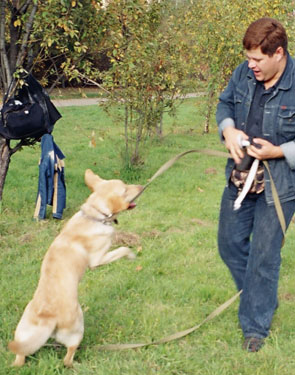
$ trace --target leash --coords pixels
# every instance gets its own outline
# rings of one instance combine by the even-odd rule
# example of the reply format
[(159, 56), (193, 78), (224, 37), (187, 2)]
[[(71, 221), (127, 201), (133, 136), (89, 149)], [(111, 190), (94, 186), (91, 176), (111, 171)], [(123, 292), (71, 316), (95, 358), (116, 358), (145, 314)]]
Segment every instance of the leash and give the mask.
[(213, 319), (219, 315), (225, 310), (239, 297), (243, 290), (241, 290), (231, 298), (227, 301), (221, 305), (209, 315), (199, 324), (193, 327), (177, 333), (168, 336), (158, 340), (147, 343), (123, 344), (111, 344), (94, 347), (100, 351), (105, 350), (114, 351), (119, 350), (134, 349), (153, 345), (157, 345), (167, 343), (171, 341), (179, 339), (186, 336), (200, 328), (203, 325)]
[[(145, 347), (167, 343), (184, 337), (199, 329), (201, 327), (206, 323), (210, 321), (219, 315), (231, 305), (239, 297), (243, 290), (241, 290), (228, 300), (220, 306), (209, 315), (199, 324), (193, 327), (170, 335), (160, 339), (156, 341), (152, 341), (147, 343), (107, 344), (106, 345), (96, 346), (96, 349), (101, 351), (105, 350), (112, 351), (141, 348)], [(179, 154), (174, 157), (161, 166), (153, 176), (149, 180), (147, 184), (143, 187), (142, 191), (133, 198), (131, 202), (138, 198), (145, 190), (155, 179), (161, 175), (173, 165), (181, 158), (186, 155), (190, 153), (200, 153), (213, 156), (224, 157), (228, 158), (229, 154), (225, 152), (213, 150), (205, 149), (192, 149)]]
[(200, 153), (213, 156), (223, 157), (227, 158), (231, 156), (228, 153), (220, 151), (207, 149), (192, 149), (179, 154), (174, 157), (161, 166), (157, 171), (149, 180), (147, 184), (143, 187), (142, 191), (133, 198), (131, 202), (132, 202), (140, 196), (145, 190), (155, 179), (161, 175), (167, 170), (181, 158), (186, 155), (190, 153)]
[[(206, 149), (192, 149), (179, 154), (174, 157), (161, 166), (157, 171), (149, 180), (147, 184), (143, 187), (142, 191), (133, 198), (131, 202), (138, 198), (153, 181), (167, 170), (181, 158), (186, 155), (190, 153), (200, 153), (208, 155), (229, 158), (231, 158), (230, 154), (222, 151)], [(268, 161), (264, 160), (263, 163), (269, 175), (272, 193), (276, 210), (278, 217), (282, 230), (284, 237), (286, 232), (286, 224), (285, 219), (275, 184), (271, 174)], [(257, 158), (253, 163), (252, 168), (253, 166), (253, 172), (257, 170), (258, 165)], [(239, 207), (243, 198), (241, 200), (237, 199), (237, 208)], [(283, 241), (284, 244), (284, 238)]]
[[(243, 291), (241, 290), (217, 308), (200, 323), (191, 328), (175, 333), (155, 341), (144, 343), (111, 344), (108, 344), (94, 347), (98, 350), (103, 351), (103, 350), (114, 351), (139, 348), (162, 344), (170, 342), (184, 337), (192, 333), (219, 315), (234, 303)], [(203, 149), (192, 149), (179, 154), (174, 157), (161, 166), (153, 176), (149, 180), (147, 184), (143, 187), (142, 191), (133, 198), (132, 202), (139, 197), (152, 182), (166, 171), (178, 161), (182, 157), (190, 153), (201, 153), (207, 155), (230, 158), (229, 154), (225, 152), (215, 150)], [(272, 177), (269, 166), (267, 161), (263, 161), (270, 177), (271, 187), (276, 210), (284, 236), (286, 231), (286, 225), (284, 216), (275, 184)], [(256, 163), (254, 169), (258, 166), (258, 161)]]
[[(179, 154), (174, 157), (161, 166), (157, 171), (149, 180), (147, 184), (143, 187), (142, 191), (133, 198), (131, 202), (138, 198), (153, 181), (167, 170), (181, 158), (186, 155), (190, 153), (200, 153), (208, 155), (229, 158), (231, 158), (230, 154), (222, 151), (206, 149), (192, 149)], [(275, 184), (273, 179), (271, 173), (268, 161), (264, 160), (263, 159), (263, 163), (269, 175), (272, 193), (276, 210), (278, 217), (282, 230), (284, 237), (286, 232), (286, 224), (285, 219)], [(258, 164), (258, 159), (255, 159), (251, 168), (252, 176), (253, 177), (257, 170)], [(235, 203), (237, 208), (239, 208), (244, 197), (241, 197), (241, 199), (238, 198)], [(245, 189), (245, 196), (249, 189)], [(253, 178), (249, 178), (249, 180), (253, 180)], [(248, 177), (246, 181), (248, 183)], [(284, 238), (283, 241), (284, 244)]]
[(278, 217), (281, 227), (283, 233), (282, 248), (283, 246), (285, 241), (286, 227), (285, 216), (284, 216), (280, 201), (275, 184), (271, 174), (268, 162), (265, 160), (263, 163), (267, 170), (270, 178), (271, 188), (275, 206)]

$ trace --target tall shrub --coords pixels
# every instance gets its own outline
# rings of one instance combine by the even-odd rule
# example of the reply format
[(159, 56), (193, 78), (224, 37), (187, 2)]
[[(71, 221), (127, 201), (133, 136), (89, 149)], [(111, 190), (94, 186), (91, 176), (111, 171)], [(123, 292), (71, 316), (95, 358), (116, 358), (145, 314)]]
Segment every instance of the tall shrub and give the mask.
[(144, 0), (117, 0), (110, 3), (106, 10), (105, 21), (105, 27), (108, 31), (102, 46), (106, 52), (111, 64), (110, 69), (101, 73), (100, 77), (103, 86), (110, 94), (108, 105), (120, 102), (123, 106), (125, 133), (125, 147), (124, 156), (128, 165), (135, 165), (141, 163), (141, 147), (145, 139), (155, 134), (162, 135), (162, 118), (164, 112), (172, 113), (175, 107), (175, 97), (181, 93), (182, 83), (188, 74), (189, 50), (187, 41), (184, 35), (183, 23), (177, 21), (168, 1), (155, 1), (149, 4)]

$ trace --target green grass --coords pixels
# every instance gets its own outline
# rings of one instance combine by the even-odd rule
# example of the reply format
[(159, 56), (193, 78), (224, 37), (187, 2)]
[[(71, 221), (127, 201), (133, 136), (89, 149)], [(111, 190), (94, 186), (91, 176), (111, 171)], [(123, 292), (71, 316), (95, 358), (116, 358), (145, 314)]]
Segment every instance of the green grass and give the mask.
[[(62, 364), (65, 348), (52, 345), (44, 347), (28, 359), (26, 365), (21, 370), (9, 367), (14, 357), (6, 348), (25, 306), (32, 296), (38, 280), (41, 261), (49, 245), (67, 220), (76, 212), (89, 193), (83, 182), (83, 173), (88, 167), (105, 178), (118, 178), (144, 184), (162, 164), (178, 153), (194, 148), (211, 148), (222, 150), (213, 121), (210, 134), (203, 135), (203, 99), (186, 100), (180, 107), (177, 118), (164, 118), (164, 140), (150, 142), (145, 163), (140, 174), (132, 174), (124, 169), (119, 155), (123, 144), (123, 127), (111, 120), (98, 106), (62, 108), (63, 118), (58, 122), (54, 131), (54, 139), (66, 155), (67, 205), (62, 222), (53, 220), (48, 206), (48, 219), (39, 223), (32, 220), (38, 181), (38, 163), (41, 147), (27, 148), (13, 155), (4, 191), (3, 211), (0, 217), (0, 292), (0, 374), (41, 375), (65, 374), (144, 375), (291, 375), (295, 373), (295, 325), (294, 316), (295, 292), (294, 223), (289, 229), (284, 249), (279, 292), (280, 306), (274, 317), (271, 333), (264, 348), (258, 354), (249, 354), (241, 350), (242, 336), (237, 317), (237, 302), (221, 315), (183, 339), (166, 344), (147, 348), (117, 352), (98, 351), (97, 346), (109, 343), (125, 343), (148, 342), (196, 325), (236, 292), (231, 277), (218, 255), (216, 237), (220, 200), (224, 185), (224, 159), (198, 154), (187, 155), (154, 182), (138, 200), (137, 209), (121, 214), (117, 228), (138, 255), (134, 262), (125, 260), (105, 266), (95, 271), (87, 271), (79, 287), (79, 295), (85, 318), (85, 333), (72, 370), (65, 369)], [(89, 138), (95, 129), (96, 148), (89, 148)]]

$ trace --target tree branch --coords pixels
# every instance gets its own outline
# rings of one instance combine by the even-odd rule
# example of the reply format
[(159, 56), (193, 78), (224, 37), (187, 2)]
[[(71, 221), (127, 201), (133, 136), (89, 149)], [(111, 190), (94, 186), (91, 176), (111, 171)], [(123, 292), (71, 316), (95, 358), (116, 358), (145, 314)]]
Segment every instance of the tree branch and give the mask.
[(14, 10), (14, 7), (13, 2), (8, 1), (7, 4), (8, 7), (11, 12), (15, 11)]
[(1, 68), (1, 72), (2, 80), (4, 87), (4, 92), (8, 89), (11, 79), (11, 73), (8, 58), (6, 51), (5, 38), (5, 13), (6, 1), (4, 0), (2, 2), (1, 0), (0, 11), (0, 48)]
[(55, 71), (56, 77), (56, 78), (48, 90), (49, 95), (53, 89), (62, 78), (65, 77), (65, 73), (63, 71), (60, 73), (59, 74), (58, 68), (54, 60), (50, 55), (49, 57), (50, 62), (51, 60), (51, 64), (50, 68), (53, 67)]
[(17, 152), (17, 151), (21, 150), (23, 146), (32, 146), (39, 141), (36, 139), (22, 139), (24, 140), (20, 140), (13, 148), (9, 148), (9, 152), (10, 156)]
[(16, 67), (17, 67), (21, 66), (24, 60), (26, 51), (28, 44), (34, 19), (38, 6), (38, 4), (37, 3), (33, 3), (33, 7), (32, 8), (31, 13), (25, 27), (25, 30), (23, 38), (18, 56), (16, 63)]
[(60, 73), (56, 72), (56, 75), (57, 77), (52, 84), (48, 90), (47, 91), (49, 95), (56, 86), (58, 82), (60, 82), (63, 77), (65, 77), (65, 74), (64, 73)]
[(79, 72), (77, 72), (78, 76), (82, 78), (87, 80), (89, 82), (103, 90), (105, 92), (109, 94), (111, 94), (111, 92), (107, 90), (101, 85), (95, 81), (91, 79), (83, 74)]
[[(79, 72), (77, 72), (78, 76), (86, 80), (94, 85), (98, 87), (108, 94), (111, 95), (112, 95), (112, 93), (106, 89), (101, 85), (95, 81), (91, 79), (83, 74)], [(117, 101), (123, 103), (124, 103), (128, 100), (127, 99), (117, 98)]]
[(27, 0), (19, 9), (19, 13), (21, 14), (25, 14), (28, 8), (32, 1), (33, 0)]

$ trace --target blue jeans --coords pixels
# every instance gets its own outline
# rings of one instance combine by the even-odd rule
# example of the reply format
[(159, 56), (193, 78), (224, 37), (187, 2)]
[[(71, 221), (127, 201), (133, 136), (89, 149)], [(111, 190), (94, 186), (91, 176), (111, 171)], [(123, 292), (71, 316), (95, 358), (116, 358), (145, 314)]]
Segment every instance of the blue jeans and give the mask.
[[(242, 204), (241, 208), (236, 211), (233, 210), (233, 204), (237, 196), (237, 188), (231, 183), (224, 191), (221, 204), (218, 237), (218, 244), (220, 256), (228, 267), (236, 284), (238, 290), (243, 289), (240, 300), (239, 313), (239, 320), (245, 337), (252, 337), (263, 338), (268, 336), (273, 314), (278, 304), (277, 295), (283, 235), (276, 211), (275, 206), (268, 206), (266, 202), (264, 192), (260, 194), (248, 194)], [(288, 227), (295, 210), (295, 200), (282, 203), (282, 207)]]

